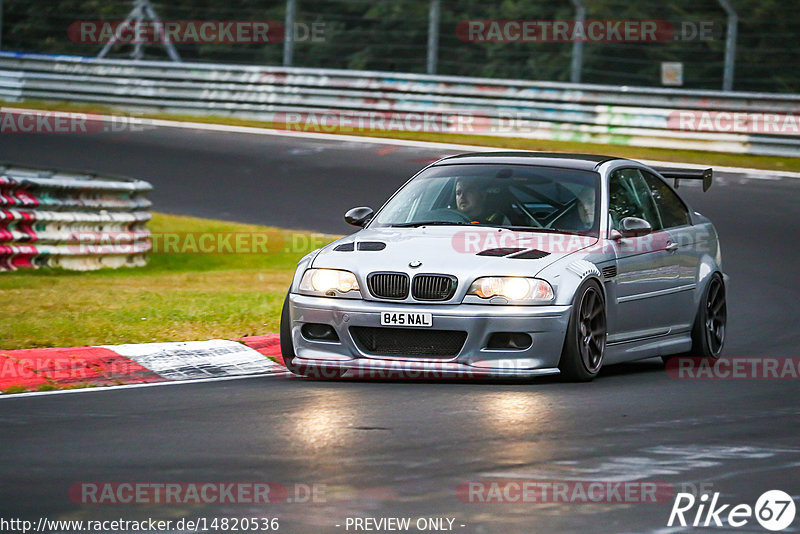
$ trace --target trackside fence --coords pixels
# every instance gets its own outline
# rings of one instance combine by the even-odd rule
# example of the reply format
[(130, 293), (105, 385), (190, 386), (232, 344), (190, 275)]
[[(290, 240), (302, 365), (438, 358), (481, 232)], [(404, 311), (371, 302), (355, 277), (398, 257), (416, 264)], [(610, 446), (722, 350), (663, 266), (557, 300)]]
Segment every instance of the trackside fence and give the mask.
[(607, 86), (361, 71), (96, 59), (67, 56), (51, 56), (0, 52), (0, 99), (5, 101), (52, 100), (102, 104), (130, 110), (187, 114), (229, 116), (273, 122), (293, 130), (332, 132), (342, 130), (399, 130), (488, 135), (637, 146), (782, 156), (800, 156), (800, 95), (681, 90), (644, 87)]

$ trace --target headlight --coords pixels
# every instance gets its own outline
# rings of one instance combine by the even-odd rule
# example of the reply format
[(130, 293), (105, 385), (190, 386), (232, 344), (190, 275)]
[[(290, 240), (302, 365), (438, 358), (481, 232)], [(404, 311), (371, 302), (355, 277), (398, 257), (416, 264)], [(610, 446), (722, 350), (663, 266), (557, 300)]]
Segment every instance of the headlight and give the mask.
[(541, 304), (550, 303), (554, 298), (554, 292), (551, 285), (544, 280), (534, 278), (514, 277), (484, 277), (474, 280), (467, 294), (477, 296), (483, 299), (489, 299), (496, 296), (503, 297), (515, 303), (537, 303)]
[(299, 287), (300, 291), (318, 295), (335, 296), (339, 294), (351, 296), (360, 296), (358, 283), (354, 274), (348, 271), (328, 269), (309, 269), (304, 273)]

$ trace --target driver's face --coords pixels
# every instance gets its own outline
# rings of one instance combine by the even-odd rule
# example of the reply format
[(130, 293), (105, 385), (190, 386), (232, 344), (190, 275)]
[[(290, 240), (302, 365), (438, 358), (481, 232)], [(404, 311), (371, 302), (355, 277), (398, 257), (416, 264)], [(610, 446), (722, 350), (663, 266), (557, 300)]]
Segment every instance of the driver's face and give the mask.
[(593, 222), (594, 218), (595, 204), (594, 191), (589, 188), (583, 190), (579, 193), (577, 207), (579, 216), (581, 220), (585, 225)]
[(459, 211), (473, 217), (481, 214), (483, 206), (483, 196), (479, 190), (473, 185), (459, 182), (456, 186), (455, 193), (457, 207)]

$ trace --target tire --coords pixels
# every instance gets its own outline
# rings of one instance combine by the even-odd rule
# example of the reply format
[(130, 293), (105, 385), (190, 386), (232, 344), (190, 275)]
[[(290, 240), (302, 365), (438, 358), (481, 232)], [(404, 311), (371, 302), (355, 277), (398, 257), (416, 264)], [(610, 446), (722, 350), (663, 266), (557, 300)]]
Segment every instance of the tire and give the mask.
[(596, 377), (602, 366), (605, 348), (607, 329), (605, 301), (601, 287), (595, 280), (588, 280), (581, 285), (575, 295), (559, 366), (563, 378), (569, 381), (583, 382), (590, 381)]
[(280, 343), (281, 353), (284, 363), (288, 370), (295, 374), (300, 374), (298, 366), (294, 365), (295, 352), (291, 336), (291, 322), (289, 308), (289, 293), (287, 293), (282, 310), (280, 324)]
[(678, 357), (700, 357), (712, 359), (718, 359), (724, 346), (727, 315), (726, 293), (723, 278), (719, 273), (714, 273), (707, 284), (702, 296), (691, 333), (692, 347), (687, 353), (665, 356), (661, 357), (665, 364), (671, 359)]
[(287, 369), (295, 375), (304, 376), (310, 378), (337, 379), (342, 377), (343, 372), (337, 369), (327, 369), (320, 371), (310, 368), (306, 368), (305, 372), (301, 371), (301, 366), (293, 363), (296, 356), (291, 335), (291, 321), (289, 309), (289, 293), (287, 293), (282, 309), (280, 325), (280, 345), (282, 358)]

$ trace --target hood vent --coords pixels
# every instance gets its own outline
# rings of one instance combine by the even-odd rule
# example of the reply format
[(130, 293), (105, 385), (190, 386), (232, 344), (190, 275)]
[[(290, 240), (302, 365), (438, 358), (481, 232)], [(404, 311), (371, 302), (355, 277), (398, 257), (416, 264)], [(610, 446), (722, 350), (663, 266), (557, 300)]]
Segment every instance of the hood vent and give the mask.
[(359, 242), (357, 245), (357, 249), (360, 251), (380, 251), (386, 248), (386, 243), (380, 242), (370, 242), (364, 241), (366, 242)]
[(541, 251), (536, 249), (532, 249), (510, 256), (510, 258), (519, 259), (541, 259), (551, 254), (549, 252)]
[(504, 248), (497, 248), (485, 250), (477, 254), (479, 256), (506, 257), (517, 259), (540, 259), (549, 255), (550, 253), (535, 249), (527, 250), (525, 248), (513, 247), (508, 247)]
[(340, 244), (333, 249), (334, 251), (345, 252), (349, 252), (354, 251), (354, 244), (355, 243), (352, 242), (348, 243)]
[(525, 250), (524, 248), (517, 248), (507, 247), (505, 248), (500, 248), (488, 249), (478, 253), (477, 256), (485, 256), (500, 257), (505, 256)]

